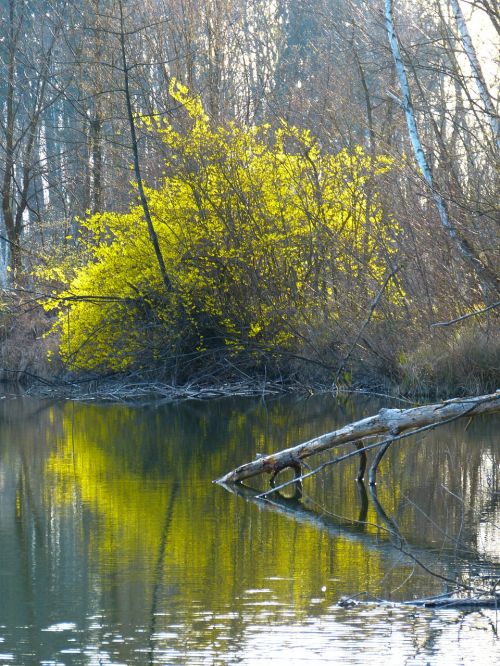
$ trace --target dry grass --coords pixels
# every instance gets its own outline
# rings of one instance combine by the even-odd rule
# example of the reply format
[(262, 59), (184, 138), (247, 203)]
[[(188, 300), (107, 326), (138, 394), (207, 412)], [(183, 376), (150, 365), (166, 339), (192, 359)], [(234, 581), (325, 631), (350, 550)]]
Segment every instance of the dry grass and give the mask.
[(438, 329), (430, 333), (415, 350), (401, 355), (399, 364), (400, 372), (400, 390), (405, 393), (439, 397), (454, 395), (475, 395), (493, 392), (500, 387), (500, 330), (498, 317), (485, 324), (472, 323), (468, 325), (459, 325), (446, 329)]

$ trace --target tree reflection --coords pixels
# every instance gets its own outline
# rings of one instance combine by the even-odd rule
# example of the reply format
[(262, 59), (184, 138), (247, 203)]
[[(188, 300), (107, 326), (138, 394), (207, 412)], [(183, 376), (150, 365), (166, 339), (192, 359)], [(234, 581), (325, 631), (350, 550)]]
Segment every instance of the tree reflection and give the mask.
[[(249, 624), (266, 626), (270, 621), (281, 622), (291, 613), (296, 620), (322, 613), (342, 595), (368, 594), (395, 599), (430, 596), (443, 586), (415, 569), (415, 565), (393, 546), (388, 521), (393, 521), (413, 554), (445, 574), (466, 581), (495, 569), (494, 538), (483, 533), (476, 517), (479, 511), (493, 524), (499, 503), (492, 491), (497, 480), (498, 445), (487, 423), (464, 432), (456, 427), (402, 447), (391, 447), (380, 468), (376, 501), (369, 497), (363, 483), (355, 483), (356, 461), (307, 481), (302, 491), (291, 498), (273, 497), (265, 503), (255, 497), (260, 491), (237, 486), (230, 494), (210, 482), (224, 470), (256, 455), (298, 442), (376, 410), (374, 405), (342, 405), (342, 416), (331, 398), (305, 401), (228, 401), (151, 409), (61, 403), (33, 412), (33, 420), (0, 408), (0, 536), (5, 566), (16, 573), (7, 585), (3, 580), (2, 598), (13, 606), (1, 611), (9, 626), (48, 625), (44, 608), (57, 607), (64, 618), (90, 627), (84, 638), (97, 647), (105, 638), (105, 628), (91, 630), (87, 616), (102, 615), (104, 622), (117, 622), (125, 634), (140, 626), (149, 637), (150, 659), (158, 659), (158, 636), (176, 624), (179, 641), (220, 650), (227, 635), (239, 642)], [(447, 534), (446, 558), (435, 556), (444, 543)], [(480, 544), (482, 560), (468, 552)], [(127, 646), (120, 657), (127, 663)]]

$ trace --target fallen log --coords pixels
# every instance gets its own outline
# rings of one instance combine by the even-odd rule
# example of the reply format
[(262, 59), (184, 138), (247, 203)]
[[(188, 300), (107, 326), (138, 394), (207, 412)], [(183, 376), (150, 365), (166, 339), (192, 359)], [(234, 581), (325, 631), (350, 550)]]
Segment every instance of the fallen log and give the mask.
[[(303, 460), (313, 455), (343, 444), (355, 444), (360, 456), (365, 455), (366, 448), (358, 446), (362, 440), (376, 436), (384, 436), (389, 439), (380, 443), (381, 448), (370, 471), (370, 483), (374, 485), (376, 468), (392, 439), (404, 433), (412, 434), (422, 428), (435, 427), (460, 418), (492, 413), (500, 411), (500, 388), (495, 393), (476, 397), (450, 399), (436, 404), (425, 405), (408, 409), (381, 409), (376, 415), (363, 419), (290, 448), (260, 457), (238, 467), (215, 481), (221, 484), (236, 483), (263, 473), (270, 474), (273, 484), (277, 474), (283, 469), (291, 468), (296, 472)], [(362, 461), (359, 475), (364, 472), (364, 465)]]

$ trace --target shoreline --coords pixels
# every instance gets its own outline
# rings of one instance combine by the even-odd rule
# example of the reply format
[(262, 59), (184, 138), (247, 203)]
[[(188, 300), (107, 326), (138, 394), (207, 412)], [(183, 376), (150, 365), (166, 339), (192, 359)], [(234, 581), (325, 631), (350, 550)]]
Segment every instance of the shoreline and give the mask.
[(142, 378), (118, 376), (112, 379), (100, 377), (51, 380), (27, 374), (30, 382), (12, 381), (0, 381), (0, 396), (7, 395), (10, 387), (18, 397), (47, 398), (85, 402), (123, 403), (140, 406), (170, 404), (191, 401), (205, 401), (224, 398), (265, 398), (292, 395), (307, 397), (323, 394), (330, 394), (335, 397), (341, 395), (355, 395), (380, 398), (406, 405), (415, 405), (430, 398), (443, 400), (456, 397), (463, 397), (458, 387), (456, 392), (442, 391), (437, 386), (434, 391), (414, 391), (404, 394), (397, 385), (385, 386), (381, 383), (360, 382), (352, 387), (316, 382), (305, 382), (291, 378), (283, 378), (271, 380), (265, 377), (246, 377), (240, 380), (202, 381), (187, 382), (179, 385), (158, 380)]

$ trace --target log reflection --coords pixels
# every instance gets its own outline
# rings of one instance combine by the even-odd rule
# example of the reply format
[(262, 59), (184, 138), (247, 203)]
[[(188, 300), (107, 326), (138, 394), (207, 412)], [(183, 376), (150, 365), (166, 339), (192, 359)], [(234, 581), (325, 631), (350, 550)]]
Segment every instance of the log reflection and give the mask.
[[(308, 507), (309, 499), (302, 496), (302, 486), (293, 497), (284, 497), (277, 492), (263, 498), (258, 491), (242, 484), (221, 484), (224, 489), (258, 506), (260, 510), (273, 511), (304, 524), (311, 524), (334, 537), (341, 536), (355, 542), (362, 542), (365, 548), (381, 552), (392, 560), (401, 561), (401, 556), (422, 567), (427, 574), (435, 575), (447, 585), (454, 583), (453, 587), (471, 589), (478, 572), (468, 571), (471, 565), (477, 564), (477, 552), (459, 549), (456, 543), (454, 549), (436, 551), (433, 547), (418, 543), (410, 543), (403, 534), (398, 524), (389, 514), (383, 506), (377, 494), (376, 487), (369, 487), (369, 497), (364, 482), (358, 481), (359, 514), (357, 520), (350, 520), (325, 510)], [(367, 528), (375, 526), (367, 521), (370, 499), (379, 519), (378, 525), (379, 531), (376, 535)], [(494, 563), (483, 561), (482, 568), (494, 568)]]

